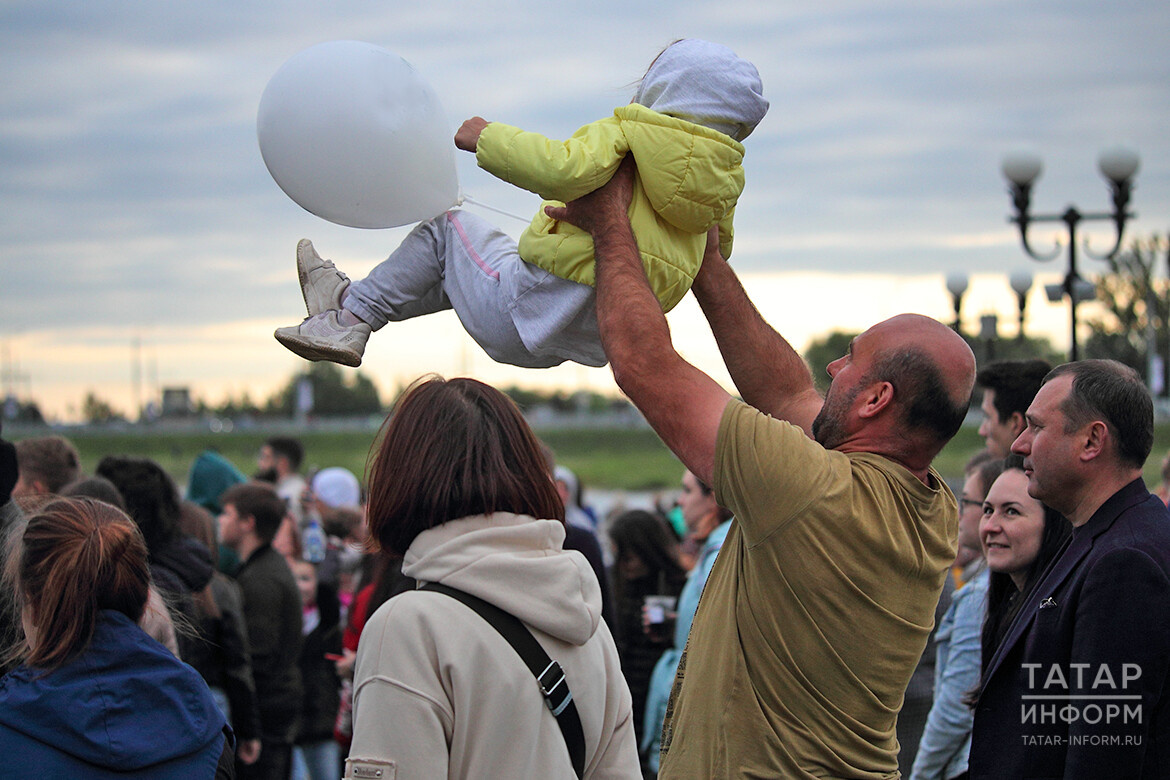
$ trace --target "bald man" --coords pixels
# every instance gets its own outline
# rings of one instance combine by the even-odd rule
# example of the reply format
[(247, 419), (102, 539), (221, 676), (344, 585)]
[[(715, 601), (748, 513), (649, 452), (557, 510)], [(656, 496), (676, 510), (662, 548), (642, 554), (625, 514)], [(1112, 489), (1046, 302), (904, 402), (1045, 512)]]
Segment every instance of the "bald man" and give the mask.
[(546, 211), (591, 233), (597, 256), (597, 311), (603, 344), (618, 384), (692, 473), (714, 487), (719, 504), (732, 510), (736, 517), (705, 589), (679, 669), (663, 732), (660, 778), (767, 777), (891, 778), (897, 771), (896, 719), (907, 684), (927, 641), (942, 583), (955, 552), (958, 505), (930, 463), (958, 429), (968, 409), (976, 363), (964, 340), (943, 325), (920, 315), (901, 315), (875, 325), (852, 341), (848, 354), (827, 366), (833, 382), (822, 400), (800, 355), (760, 317), (720, 252), (714, 230), (693, 288), (743, 400), (735, 400), (715, 381), (679, 356), (645, 276), (626, 214), (635, 170), (629, 159), (606, 186), (575, 202)]

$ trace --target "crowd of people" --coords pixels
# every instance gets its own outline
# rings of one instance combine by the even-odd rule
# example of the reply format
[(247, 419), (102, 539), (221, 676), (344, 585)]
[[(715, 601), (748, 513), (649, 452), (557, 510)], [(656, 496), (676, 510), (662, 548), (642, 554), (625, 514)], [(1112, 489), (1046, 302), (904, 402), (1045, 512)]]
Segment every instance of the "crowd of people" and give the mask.
[[(1159, 777), (1166, 746), (1161, 704), (1168, 662), (1166, 505), (1142, 486), (1139, 473), (1152, 445), (1152, 406), (1136, 374), (1110, 361), (1084, 361), (1052, 369), (1033, 361), (996, 363), (978, 372), (986, 446), (965, 467), (954, 523), (939, 523), (935, 539), (915, 524), (917, 550), (934, 550), (924, 595), (878, 583), (893, 576), (878, 543), (906, 545), (904, 528), (831, 507), (835, 494), (853, 505), (857, 491), (832, 484), (878, 466), (882, 479), (865, 478), (865, 491), (897, 485), (907, 503), (931, 506), (950, 492), (930, 469), (921, 487), (862, 449), (849, 468), (791, 475), (777, 490), (755, 472), (786, 456), (729, 402), (718, 436), (750, 436), (750, 452), (721, 454), (714, 487), (685, 469), (674, 504), (595, 515), (576, 479), (536, 437), (505, 395), (475, 380), (428, 378), (409, 389), (386, 422), (366, 488), (347, 470), (333, 466), (302, 475), (305, 454), (298, 439), (274, 436), (264, 444), (251, 477), (213, 451), (195, 457), (182, 488), (152, 460), (110, 454), (86, 475), (75, 447), (63, 436), (29, 437), (0, 448), (6, 541), (5, 677), (0, 682), (0, 744), (18, 761), (95, 777), (337, 778), (395, 766), (403, 776), (584, 776), (596, 777), (813, 776), (818, 767), (856, 778), (901, 772), (912, 778), (1033, 776)], [(545, 697), (516, 694), (543, 677), (525, 669), (496, 624), (468, 613), (467, 595), (512, 615), (552, 660), (571, 694), (577, 738)], [(881, 391), (831, 390), (820, 412), (803, 416), (814, 436), (784, 443), (806, 459), (848, 452), (848, 410), (881, 403)], [(886, 730), (832, 743), (830, 713), (862, 715), (861, 702), (839, 678), (845, 672), (889, 687)], [(1027, 716), (1027, 703), (1103, 690), (1135, 703), (1125, 723)], [(916, 628), (898, 636), (863, 610), (884, 592), (882, 614), (917, 603)], [(742, 714), (726, 706), (747, 683), (757, 698), (784, 691), (782, 709)], [(829, 372), (865, 380), (875, 369), (853, 370), (874, 347), (864, 341)], [(925, 668), (931, 677), (924, 716), (910, 710), (910, 679)], [(781, 501), (803, 504), (787, 523), (752, 516)], [(706, 766), (701, 775), (660, 763), (676, 751)], [(751, 665), (737, 667), (761, 652), (773, 656), (774, 667), (753, 683)], [(743, 728), (753, 736), (756, 755), (728, 752)], [(858, 563), (846, 594), (832, 592), (850, 560)], [(818, 689), (790, 675), (821, 675)], [(872, 667), (849, 654), (858, 641)], [(780, 723), (793, 731), (768, 745)]]
[[(519, 301), (486, 300), (492, 324), (517, 315), (525, 327), (490, 331), (541, 366), (567, 355), (533, 348), (530, 330), (587, 344), (684, 467), (677, 512), (631, 511), (600, 519), (591, 516), (574, 476), (558, 465), (505, 394), (475, 379), (423, 377), (400, 396), (376, 442), (367, 483), (335, 466), (303, 476), (304, 452), (295, 438), (268, 439), (250, 478), (210, 451), (193, 462), (183, 493), (157, 462), (110, 453), (83, 475), (76, 449), (60, 436), (0, 443), (0, 519), (6, 532), (0, 743), (5, 765), (45, 776), (305, 778), (754, 778), (1163, 778), (1170, 770), (1170, 512), (1140, 476), (1153, 444), (1153, 403), (1137, 372), (1111, 360), (1085, 360), (1051, 368), (1037, 361), (982, 367), (959, 333), (921, 314), (900, 314), (866, 329), (826, 368), (832, 382), (822, 397), (804, 360), (759, 315), (730, 265), (727, 202), (694, 237), (669, 232), (697, 252), (688, 285), (710, 326), (739, 397), (685, 360), (672, 344), (654, 258), (642, 251), (657, 227), (637, 218), (654, 195), (631, 144), (569, 202), (542, 209), (592, 259), (588, 291), (553, 283), (557, 329), (524, 318)], [(306, 247), (300, 253), (308, 320), (282, 335), (305, 356), (357, 364), (371, 328), (349, 279)], [(716, 50), (688, 45), (664, 50), (637, 117), (672, 105), (700, 123), (663, 115), (710, 142), (730, 127), (748, 133), (767, 104), (748, 101), (755, 119), (725, 127), (708, 113), (741, 108), (687, 69)], [(969, 463), (958, 499), (932, 462), (963, 424), (979, 385), (986, 451)], [(462, 276), (497, 261), (471, 251), (473, 263), (372, 323), (451, 306)], [(490, 158), (518, 134), (478, 119), (460, 144)], [(443, 241), (468, 241), (454, 216), (442, 222)], [(527, 262), (507, 250), (506, 282)]]
[[(353, 746), (367, 759), (372, 732), (355, 729), (354, 692), (366, 691), (362, 713), (379, 699), (374, 686), (353, 684), (360, 641), (367, 623), (389, 598), (417, 588), (417, 571), (406, 559), (411, 544), (377, 542), (378, 552), (371, 552), (366, 541), (386, 523), (367, 522), (369, 494), (355, 474), (336, 466), (303, 472), (307, 456), (299, 439), (279, 435), (264, 442), (250, 477), (214, 450), (198, 454), (181, 484), (151, 459), (107, 454), (88, 475), (75, 446), (62, 435), (22, 438), (13, 447), (11, 502), (6, 504), (6, 525), (30, 544), (30, 529), (17, 518), (69, 518), (71, 523), (132, 534), (145, 552), (145, 581), (154, 597), (123, 614), (201, 677), (220, 715), (236, 777), (316, 779), (340, 777)], [(612, 635), (611, 677), (622, 694), (612, 693), (609, 730), (623, 724), (623, 752), (640, 752), (646, 764), (650, 737), (658, 733), (669, 684), (658, 683), (656, 716), (648, 718), (644, 711), (653, 670), (667, 649), (682, 648), (702, 583), (680, 599), (690, 568), (682, 549), (705, 544), (723, 513), (715, 504), (710, 489), (685, 474), (677, 504), (686, 521), (681, 537), (667, 518), (671, 503), (649, 509), (617, 509), (598, 519), (573, 472), (556, 463), (552, 450), (538, 442), (529, 480), (515, 484), (516, 496), (528, 493), (541, 472), (551, 479), (542, 505), (491, 504), (493, 518), (506, 507), (532, 518), (564, 520), (562, 548), (580, 550), (588, 566), (572, 562), (573, 575), (596, 583), (597, 604), (588, 604), (588, 622), (577, 633)], [(453, 392), (445, 388), (471, 388), (509, 413), (508, 422), (519, 431), (524, 421), (502, 394), (469, 380), (424, 383), (416, 392)], [(67, 754), (93, 771), (124, 768), (115, 750), (104, 756), (94, 741), (89, 751)], [(560, 581), (540, 589), (527, 574), (518, 581), (533, 598), (533, 614), (549, 606), (548, 597), (565, 589)], [(413, 408), (435, 413), (433, 397), (411, 404), (409, 394), (395, 414), (393, 432), (405, 425)], [(423, 458), (417, 476), (465, 487), (468, 475), (444, 475)], [(396, 656), (408, 649), (401, 632), (381, 628)], [(13, 619), (7, 648), (15, 649), (26, 626)], [(38, 654), (12, 652), (9, 663), (39, 664)], [(485, 494), (505, 474), (484, 474)], [(396, 463), (404, 454), (389, 450), (377, 462)], [(374, 507), (380, 513), (388, 496), (375, 488)], [(143, 772), (166, 762), (143, 755)], [(439, 633), (460, 621), (440, 614)], [(492, 434), (481, 440), (498, 448), (507, 438)], [(385, 443), (414, 451), (418, 440)], [(433, 421), (410, 432), (415, 437), (435, 429)], [(431, 482), (413, 489), (421, 494), (436, 488)], [(314, 532), (322, 533), (320, 550), (310, 541)], [(65, 601), (59, 609), (68, 614), (76, 605)], [(414, 503), (398, 509), (413, 517)], [(710, 552), (698, 569), (710, 569)], [(645, 606), (653, 602), (659, 610), (651, 616)], [(452, 520), (470, 510), (452, 509)], [(509, 453), (493, 452), (498, 463)], [(390, 710), (407, 712), (398, 702)]]

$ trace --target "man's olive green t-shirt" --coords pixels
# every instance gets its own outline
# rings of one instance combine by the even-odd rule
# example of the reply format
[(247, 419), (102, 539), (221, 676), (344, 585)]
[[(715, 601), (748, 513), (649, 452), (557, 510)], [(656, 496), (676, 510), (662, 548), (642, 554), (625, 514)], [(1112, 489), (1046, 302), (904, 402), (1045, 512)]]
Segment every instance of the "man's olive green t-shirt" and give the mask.
[(703, 593), (671, 697), (664, 732), (660, 778), (893, 778), (897, 771), (896, 719), (908, 681), (925, 647), (945, 574), (955, 555), (957, 508), (953, 494), (932, 469), (928, 486), (896, 462), (871, 453), (845, 454), (823, 448), (794, 426), (772, 418), (737, 400), (723, 412), (717, 442), (713, 489), (720, 504), (734, 511), (735, 519)]

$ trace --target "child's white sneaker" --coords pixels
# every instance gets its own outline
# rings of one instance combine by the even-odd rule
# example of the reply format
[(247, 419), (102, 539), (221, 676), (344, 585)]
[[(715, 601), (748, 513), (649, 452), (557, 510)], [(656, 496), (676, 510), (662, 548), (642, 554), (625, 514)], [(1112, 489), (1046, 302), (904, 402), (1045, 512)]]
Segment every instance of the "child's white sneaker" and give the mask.
[(340, 310), (343, 296), (350, 283), (349, 278), (330, 261), (320, 257), (315, 250), (310, 239), (301, 239), (298, 244), (296, 253), (298, 276), (308, 315), (312, 317), (331, 309)]
[(337, 310), (329, 309), (307, 318), (300, 325), (278, 328), (274, 334), (277, 341), (302, 358), (312, 361), (329, 361), (352, 367), (360, 366), (365, 347), (372, 330), (365, 322), (350, 326), (339, 323)]

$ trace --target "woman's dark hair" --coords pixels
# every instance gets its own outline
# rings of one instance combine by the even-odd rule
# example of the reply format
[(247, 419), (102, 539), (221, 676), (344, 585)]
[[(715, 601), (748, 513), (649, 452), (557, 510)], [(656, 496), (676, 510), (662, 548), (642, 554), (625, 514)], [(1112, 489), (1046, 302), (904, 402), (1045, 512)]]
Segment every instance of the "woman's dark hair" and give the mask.
[(153, 460), (126, 456), (105, 456), (98, 465), (94, 473), (112, 482), (124, 500), (126, 512), (138, 526), (149, 550), (158, 550), (178, 535), (180, 496), (175, 483), (163, 468)]
[(150, 579), (146, 545), (137, 526), (125, 513), (104, 502), (87, 498), (56, 498), (30, 515), (9, 556), (7, 578), (21, 604), (30, 608), (37, 633), (35, 645), (23, 658), (28, 665), (45, 671), (57, 668), (79, 655), (90, 644), (100, 610), (116, 610), (137, 623), (142, 617), (147, 602)]
[(516, 405), (505, 395), (487, 384), (468, 378), (444, 379), (435, 375), (415, 383), (400, 397), (385, 424), (370, 471), (368, 512), (371, 546), (393, 554), (403, 555), (419, 532), (462, 517), (503, 512), (564, 521), (564, 509), (538, 442)]
[[(1036, 557), (1028, 569), (1023, 590), (1018, 590), (1009, 573), (989, 571), (989, 579), (986, 614), (981, 635), (982, 665), (984, 671), (1022, 605), (1042, 579), (1052, 561), (1057, 557), (1070, 537), (1072, 529), (1068, 520), (1058, 512), (1043, 504), (1044, 524), (1040, 546)], [(1012, 470), (1023, 471), (1023, 457), (1013, 454), (1004, 459), (1002, 474)], [(969, 702), (973, 704), (979, 689), (969, 693)]]
[(104, 477), (98, 476), (82, 477), (70, 483), (61, 489), (58, 494), (64, 497), (87, 497), (106, 502), (125, 512), (126, 510), (125, 502), (121, 494), (113, 483)]
[[(1002, 474), (1004, 468), (1004, 459), (994, 458), (981, 464), (973, 471), (979, 476), (984, 499), (994, 481)], [(1013, 456), (1013, 460), (1018, 457), (1020, 456)]]
[[(637, 509), (624, 512), (613, 521), (608, 532), (614, 547), (615, 560), (620, 560), (628, 553), (633, 553), (643, 562), (648, 570), (647, 576), (662, 581), (663, 585), (675, 583), (685, 579), (686, 573), (678, 559), (678, 543), (662, 517), (644, 510)], [(612, 569), (615, 589), (619, 597), (624, 593), (626, 584), (621, 576), (620, 567), (615, 565)], [(659, 592), (671, 592), (664, 586)]]

